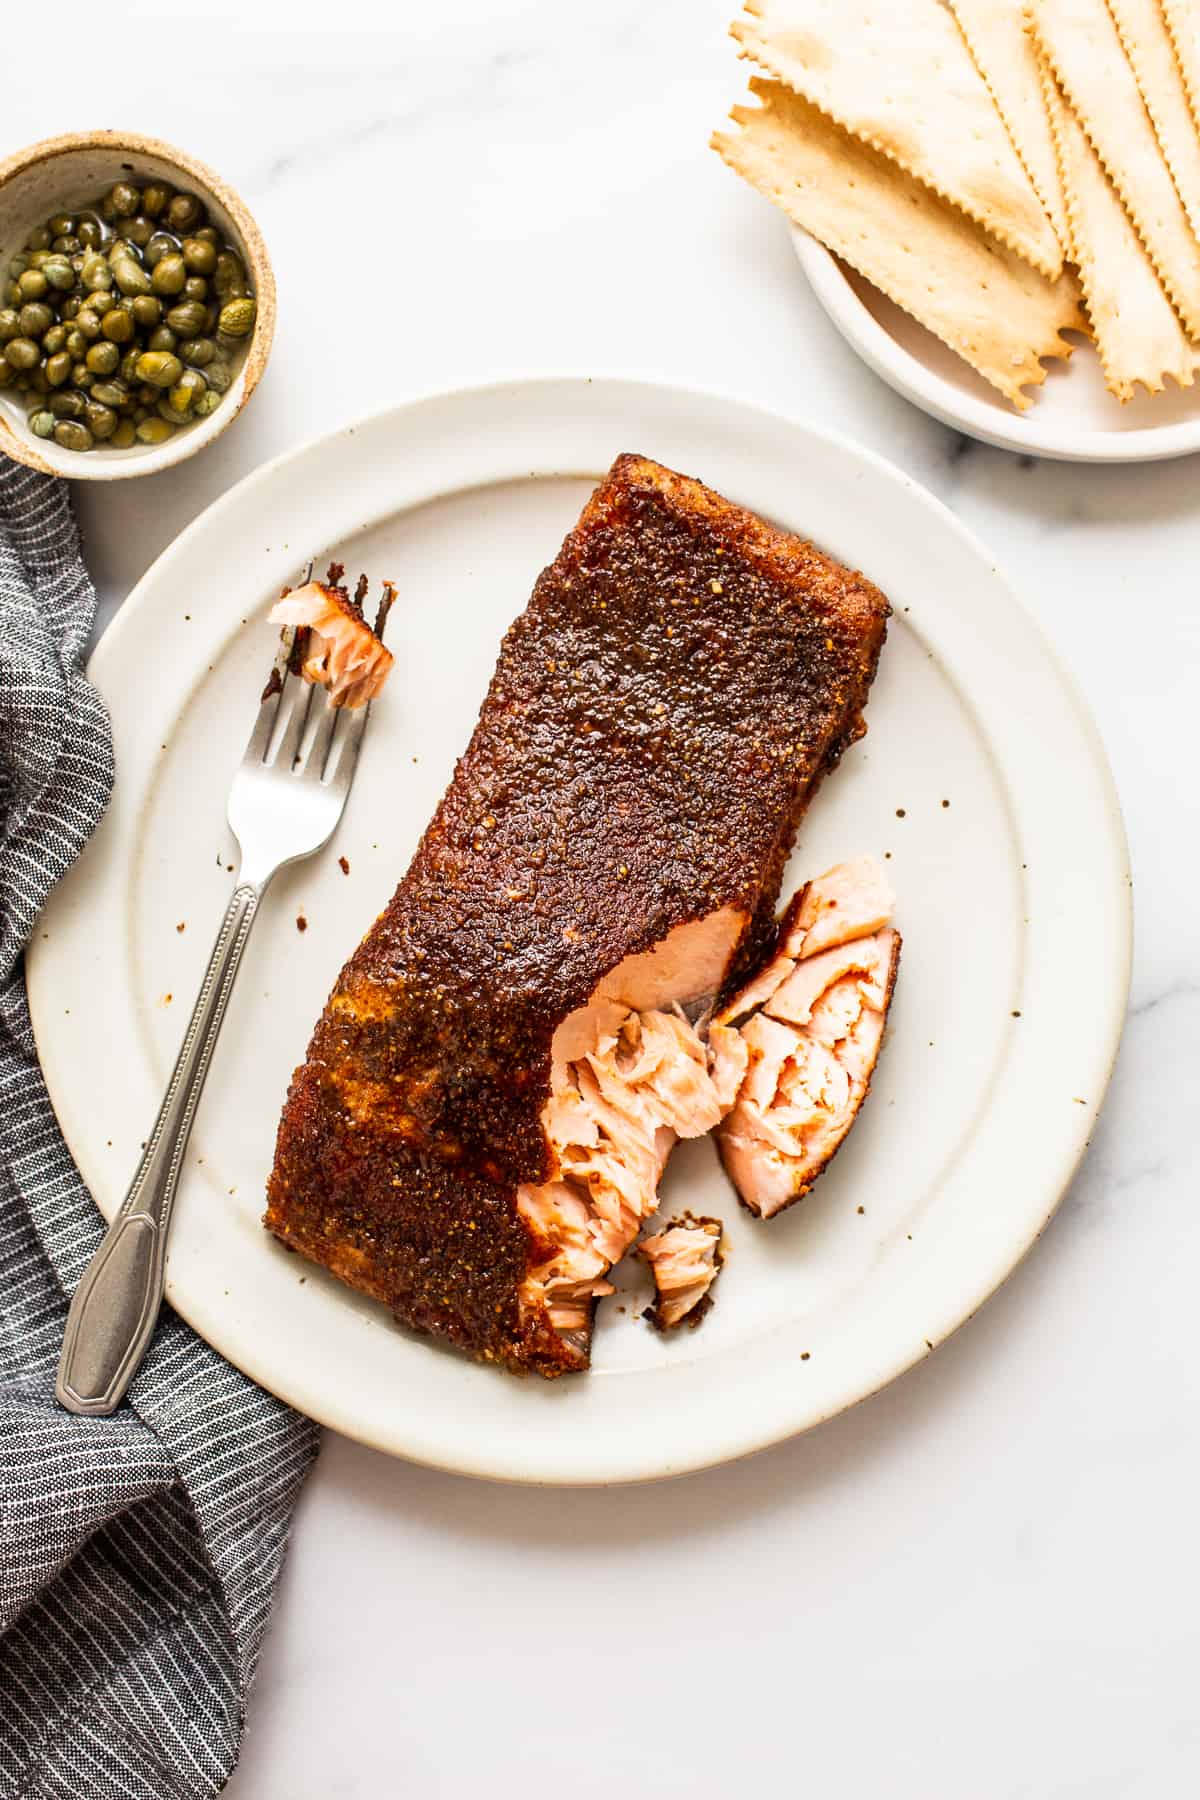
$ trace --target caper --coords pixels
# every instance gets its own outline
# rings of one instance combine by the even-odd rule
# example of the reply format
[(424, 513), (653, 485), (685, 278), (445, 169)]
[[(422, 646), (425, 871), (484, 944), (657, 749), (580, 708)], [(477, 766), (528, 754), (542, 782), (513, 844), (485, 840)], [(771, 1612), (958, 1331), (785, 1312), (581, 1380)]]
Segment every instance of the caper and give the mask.
[(17, 336), (6, 343), (4, 354), (9, 365), (17, 371), (25, 371), (35, 368), (40, 360), (40, 351), (38, 345), (29, 337)]
[(204, 374), (209, 387), (221, 394), (227, 391), (232, 383), (233, 375), (229, 366), (218, 355), (204, 367)]
[(128, 386), (118, 377), (114, 376), (95, 385), (92, 390), (92, 399), (114, 408), (118, 408), (124, 405), (130, 397)]
[(111, 447), (122, 449), (131, 447), (136, 440), (136, 432), (134, 422), (130, 419), (123, 419), (118, 421), (110, 442)]
[(43, 271), (37, 268), (30, 268), (23, 272), (16, 283), (22, 300), (39, 300), (47, 293), (49, 285), (48, 279)]
[(157, 388), (164, 389), (173, 386), (179, 379), (183, 371), (183, 365), (179, 358), (169, 352), (148, 351), (138, 358), (137, 371), (140, 380)]
[(93, 446), (93, 435), (83, 423), (73, 420), (62, 420), (55, 426), (53, 434), (54, 440), (61, 448), (77, 452), (88, 452)]
[(167, 397), (167, 403), (174, 414), (183, 418), (191, 411), (196, 400), (208, 388), (204, 378), (197, 371), (184, 369), (176, 384), (172, 386)]
[(139, 248), (144, 248), (154, 233), (154, 227), (150, 219), (143, 215), (139, 215), (129, 220), (125, 228), (125, 236), (131, 243)]
[(50, 390), (50, 386), (45, 377), (44, 367), (40, 366), (26, 375), (22, 375), (21, 379), (26, 385), (29, 390), (38, 395), (47, 395)]
[(61, 304), (59, 310), (63, 320), (69, 322), (73, 321), (81, 309), (82, 301), (76, 296), (71, 296)]
[(184, 363), (197, 368), (203, 368), (211, 362), (216, 353), (216, 344), (212, 338), (205, 336), (186, 340), (179, 347), (179, 353)]
[(116, 429), (118, 421), (116, 412), (106, 405), (98, 402), (93, 398), (86, 406), (85, 421), (94, 438), (101, 441), (111, 438)]
[(81, 249), (81, 242), (75, 235), (71, 234), (58, 235), (52, 240), (51, 249), (68, 257), (75, 256)]
[(123, 357), (120, 368), (120, 378), (131, 387), (137, 383), (136, 366), (142, 352), (136, 345), (132, 350), (128, 351)]
[(86, 308), (98, 318), (102, 318), (110, 310), (121, 303), (117, 295), (111, 291), (99, 290), (87, 296)]
[(157, 445), (166, 441), (172, 434), (173, 426), (160, 417), (148, 416), (136, 425), (136, 437), (140, 442), (150, 445)]
[(103, 340), (92, 345), (89, 349), (85, 359), (88, 370), (94, 374), (106, 376), (116, 372), (120, 362), (120, 352), (117, 345), (111, 341)]
[(208, 297), (209, 284), (203, 276), (192, 275), (186, 280), (182, 291), (186, 301), (205, 302)]
[(93, 249), (102, 243), (103, 239), (102, 227), (96, 219), (86, 217), (80, 220), (77, 230), (77, 235), (81, 244), (86, 249)]
[(106, 290), (112, 288), (114, 275), (107, 258), (99, 252), (92, 252), (85, 259), (81, 270), (82, 286), (92, 291)]
[(53, 323), (54, 316), (50, 308), (42, 302), (27, 302), (21, 309), (19, 317), (21, 334), (33, 338), (40, 339)]
[(166, 208), (166, 222), (170, 229), (179, 234), (187, 233), (204, 223), (204, 207), (197, 197), (188, 193), (180, 192), (173, 197)]
[(165, 315), (165, 323), (181, 337), (192, 337), (201, 333), (206, 317), (206, 308), (199, 302), (189, 300), (171, 307)]
[(194, 236), (183, 239), (181, 250), (188, 271), (193, 274), (203, 276), (211, 275), (216, 267), (218, 253), (216, 243), (205, 237)]
[(61, 351), (65, 346), (68, 333), (66, 326), (60, 323), (54, 325), (42, 335), (42, 351), (47, 356), (51, 356)]
[(47, 439), (52, 435), (55, 425), (55, 418), (48, 410), (40, 409), (33, 412), (29, 419), (29, 423), (34, 435), (40, 439)]
[[(48, 259), (42, 266), (42, 274), (51, 287), (66, 292), (74, 286), (75, 274), (67, 258), (55, 258)], [(21, 279), (25, 282), (32, 271), (28, 271)]]
[(51, 234), (45, 226), (34, 229), (26, 238), (26, 248), (30, 251), (43, 251), (49, 248)]
[(122, 219), (131, 217), (138, 212), (141, 201), (141, 194), (132, 184), (123, 181), (115, 184), (108, 196), (115, 216)]
[(151, 237), (145, 248), (143, 260), (148, 267), (152, 268), (165, 256), (173, 252), (176, 248), (175, 239), (163, 232), (157, 232)]
[(68, 380), (72, 372), (72, 358), (66, 350), (60, 350), (49, 357), (45, 366), (45, 372), (48, 383), (53, 387), (60, 387)]
[(163, 325), (156, 328), (147, 339), (146, 348), (151, 351), (159, 351), (176, 352), (178, 345), (177, 334), (167, 326)]
[(218, 325), (219, 332), (227, 338), (239, 339), (248, 336), (254, 328), (257, 310), (255, 300), (248, 296), (231, 299), (222, 308), (219, 316)]
[(87, 369), (86, 364), (76, 364), (73, 370), (72, 379), (72, 386), (81, 393), (85, 394), (89, 392), (94, 384), (96, 377)]
[(72, 390), (67, 390), (54, 393), (48, 402), (49, 409), (56, 419), (82, 419), (87, 404), (83, 395)]
[(5, 308), (0, 311), (0, 343), (5, 343), (20, 335), (20, 321), (18, 312), (13, 308)]
[(207, 390), (197, 397), (193, 407), (193, 416), (197, 418), (207, 417), (216, 410), (220, 404), (221, 396), (213, 390)]
[(158, 297), (152, 294), (135, 296), (132, 303), (132, 314), (136, 325), (144, 329), (154, 329), (162, 320), (162, 304)]
[(144, 269), (134, 260), (133, 256), (127, 251), (121, 255), (113, 254), (111, 266), (114, 278), (123, 295), (130, 296), (149, 294), (151, 288), (152, 277), (147, 275)]
[(98, 338), (101, 332), (101, 321), (90, 308), (85, 307), (80, 310), (74, 322), (76, 330), (80, 333), (90, 342)]
[(187, 278), (186, 269), (181, 255), (173, 251), (160, 258), (154, 265), (151, 277), (151, 285), (155, 293), (166, 295), (178, 294), (182, 289)]
[(142, 196), (142, 213), (151, 218), (157, 218), (171, 200), (171, 189), (161, 182), (151, 182), (144, 188)]
[(115, 308), (105, 314), (101, 322), (101, 331), (104, 337), (115, 344), (126, 344), (133, 338), (135, 331), (134, 319), (132, 315), (120, 308)]
[(85, 356), (89, 341), (77, 327), (73, 327), (67, 334), (65, 348), (74, 358), (81, 359)]
[(11, 307), (18, 307), (22, 304), (25, 297), (17, 281), (12, 281), (5, 285), (4, 294), (5, 305)]
[(8, 272), (10, 279), (16, 280), (24, 272), (32, 266), (28, 255), (18, 254), (11, 259)]
[(191, 234), (195, 239), (208, 242), (219, 250), (221, 243), (220, 233), (213, 226), (209, 225), (197, 229)]
[(224, 251), (218, 254), (213, 281), (216, 292), (222, 301), (246, 295), (247, 287), (244, 268), (239, 258), (230, 251)]
[(70, 233), (75, 230), (76, 222), (75, 216), (64, 211), (51, 216), (47, 222), (46, 228), (52, 236)]

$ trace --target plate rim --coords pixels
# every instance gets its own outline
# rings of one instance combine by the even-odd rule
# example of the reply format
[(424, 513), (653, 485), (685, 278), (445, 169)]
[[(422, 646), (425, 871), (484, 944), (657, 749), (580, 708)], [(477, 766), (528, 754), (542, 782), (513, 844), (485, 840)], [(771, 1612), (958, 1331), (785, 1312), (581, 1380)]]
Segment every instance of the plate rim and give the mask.
[[(117, 660), (144, 607), (155, 604), (155, 590), (165, 567), (195, 536), (218, 528), (226, 511), (240, 507), (293, 464), (330, 455), (348, 434), (392, 427), (404, 431), (423, 407), (497, 403), (518, 388), (535, 396), (555, 394), (583, 403), (590, 388), (627, 394), (645, 407), (712, 406), (754, 418), (763, 428), (798, 433), (812, 445), (833, 445), (904, 493), (905, 503), (935, 514), (963, 548), (990, 570), (1027, 631), (1033, 634), (1070, 713), (1071, 722), (1093, 774), (1107, 827), (1102, 854), (1120, 877), (1121, 900), (1114, 923), (1113, 980), (1104, 985), (1104, 1021), (1097, 1040), (1095, 1095), (1066, 1132), (1044, 1182), (1038, 1218), (1004, 1262), (990, 1267), (984, 1282), (953, 1302), (943, 1337), (966, 1321), (1008, 1278), (1053, 1216), (1081, 1160), (1111, 1077), (1126, 1014), (1131, 961), (1132, 921), (1128, 850), (1118, 795), (1100, 735), (1073, 674), (1029, 608), (999, 570), (989, 551), (937, 497), (885, 458), (840, 433), (717, 389), (605, 374), (595, 377), (572, 372), (528, 377), (517, 376), (447, 388), (435, 386), (357, 422), (317, 436), (270, 460), (216, 499), (169, 544), (141, 578), (95, 649), (89, 674)], [(255, 1380), (338, 1431), (387, 1452), (454, 1472), (537, 1485), (595, 1485), (657, 1479), (731, 1461), (806, 1430), (878, 1391), (924, 1357), (921, 1348), (897, 1348), (878, 1377), (856, 1385), (834, 1405), (798, 1418), (788, 1416), (714, 1447), (706, 1442), (681, 1463), (650, 1466), (645, 1455), (633, 1454), (627, 1464), (604, 1473), (525, 1472), (517, 1462), (498, 1463), (494, 1456), (448, 1455), (374, 1436), (326, 1404), (315, 1405), (304, 1379), (282, 1379), (243, 1343), (236, 1355), (220, 1350)], [(44, 985), (53, 983), (53, 961), (39, 934), (33, 938), (28, 972), (31, 1010), (40, 1054), (44, 1036), (38, 1022), (53, 1020), (53, 1006), (43, 1004)], [(61, 1120), (59, 1095), (47, 1070), (47, 1086)], [(186, 1319), (188, 1303), (174, 1293), (171, 1301)], [(536, 474), (569, 473), (547, 462)], [(395, 510), (409, 510), (420, 502), (407, 500)]]
[(970, 395), (962, 394), (900, 345), (872, 314), (847, 281), (835, 255), (803, 227), (788, 222), (795, 255), (821, 307), (850, 348), (896, 392), (929, 415), (956, 431), (998, 448), (1047, 460), (1092, 464), (1130, 464), (1168, 460), (1200, 452), (1200, 411), (1195, 419), (1112, 434), (1093, 430), (1053, 431), (1039, 425), (1035, 413), (1008, 416)]

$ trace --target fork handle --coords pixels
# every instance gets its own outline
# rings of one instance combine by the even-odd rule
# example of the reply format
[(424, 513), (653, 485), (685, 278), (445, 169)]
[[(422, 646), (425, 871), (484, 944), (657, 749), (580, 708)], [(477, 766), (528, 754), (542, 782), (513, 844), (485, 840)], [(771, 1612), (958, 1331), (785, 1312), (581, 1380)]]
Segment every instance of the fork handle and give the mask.
[(70, 1304), (56, 1382), (56, 1399), (68, 1410), (77, 1414), (106, 1415), (115, 1411), (140, 1363), (154, 1329), (162, 1300), (167, 1232), (187, 1144), (231, 991), (265, 886), (240, 881), (229, 902), (175, 1066), (152, 1131), (125, 1199), (85, 1272)]

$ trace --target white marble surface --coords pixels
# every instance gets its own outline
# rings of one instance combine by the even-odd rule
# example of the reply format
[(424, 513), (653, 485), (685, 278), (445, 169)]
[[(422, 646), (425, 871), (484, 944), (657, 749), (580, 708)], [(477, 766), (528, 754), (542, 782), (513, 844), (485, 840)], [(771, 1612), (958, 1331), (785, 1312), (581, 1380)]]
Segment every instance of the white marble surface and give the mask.
[[(199, 460), (152, 480), (79, 493), (89, 557), (109, 609), (198, 510), (269, 455), (417, 389), (510, 371), (633, 371), (725, 388), (839, 427), (922, 479), (989, 543), (1073, 665), (1099, 720), (1123, 795), (1138, 887), (1134, 1007), (1105, 1118), (1086, 1167), (1038, 1249), (982, 1314), (898, 1385), (816, 1433), (746, 1463), (657, 1488), (571, 1494), (489, 1487), (404, 1466), (330, 1436), (305, 1494), (250, 1717), (236, 1800), (361, 1800), (380, 1794), (518, 1797), (544, 1781), (586, 1800), (616, 1792), (717, 1796), (783, 1786), (844, 1800), (1167, 1800), (1196, 1790), (1200, 1766), (1195, 1545), (1200, 1494), (1194, 1370), (1200, 1235), (1193, 1129), (1200, 956), (1193, 924), (1200, 508), (1196, 462), (1111, 470), (1030, 463), (967, 442), (915, 412), (855, 362), (804, 289), (782, 223), (707, 152), (705, 139), (745, 80), (723, 31), (730, 0), (469, 0), (438, 6), (109, 0), (104, 29), (135, 29), (146, 61), (70, 56), (52, 79), (5, 84), (0, 149), (86, 124), (129, 125), (182, 143), (223, 170), (255, 209), (275, 257), (281, 304), (278, 344), (263, 388), (244, 419)], [(43, 67), (44, 20), (27, 7), (2, 26), (14, 66)], [(963, 955), (987, 954), (962, 920)]]

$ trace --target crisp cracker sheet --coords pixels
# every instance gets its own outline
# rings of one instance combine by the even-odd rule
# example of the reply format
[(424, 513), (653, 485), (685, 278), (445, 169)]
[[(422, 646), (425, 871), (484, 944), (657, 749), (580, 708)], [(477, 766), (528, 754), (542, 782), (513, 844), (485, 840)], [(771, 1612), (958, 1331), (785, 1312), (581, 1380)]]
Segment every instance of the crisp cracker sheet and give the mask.
[(746, 0), (746, 14), (730, 27), (746, 55), (845, 128), (963, 210), (1051, 279), (1062, 270), (1062, 250), (994, 103), (952, 16), (938, 0)]
[(1166, 23), (1157, 0), (1107, 0), (1161, 148), (1194, 235), (1200, 239), (1200, 145), (1185, 86)]
[(1059, 89), (1053, 75), (1045, 71), (1045, 94), (1069, 213), (1071, 239), (1107, 388), (1123, 402), (1130, 400), (1139, 381), (1152, 393), (1162, 391), (1167, 373), (1184, 386), (1191, 386), (1199, 354), (1188, 342), (1176, 314), (1163, 291), (1144, 246), (1076, 114)]
[(1163, 14), (1173, 46), (1194, 117), (1200, 126), (1200, 7), (1195, 0), (1161, 0)]
[(1031, 0), (1030, 13), (1041, 50), (1129, 212), (1162, 284), (1193, 339), (1200, 336), (1200, 246), (1194, 238), (1105, 0)]
[(1052, 135), (1041, 95), (1037, 52), (1027, 30), (1021, 0), (948, 0), (973, 58), (986, 83), (1021, 160), (1065, 254), (1069, 252), (1067, 217)]
[(990, 240), (971, 221), (890, 160), (844, 130), (783, 84), (755, 79), (750, 88), (761, 105), (735, 107), (732, 117), (741, 130), (714, 134), (713, 145), (726, 163), (967, 361), (1021, 411), (1031, 403), (1022, 389), (1045, 381), (1039, 358), (1071, 354), (1061, 331), (1086, 328), (1075, 280), (1067, 274), (1052, 284), (1017, 255)]

